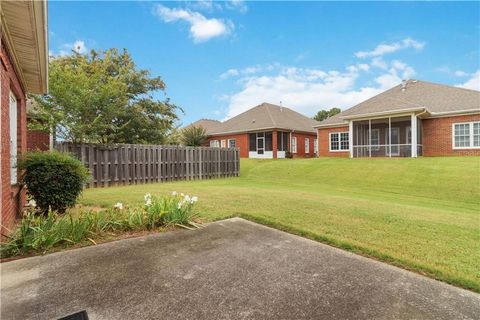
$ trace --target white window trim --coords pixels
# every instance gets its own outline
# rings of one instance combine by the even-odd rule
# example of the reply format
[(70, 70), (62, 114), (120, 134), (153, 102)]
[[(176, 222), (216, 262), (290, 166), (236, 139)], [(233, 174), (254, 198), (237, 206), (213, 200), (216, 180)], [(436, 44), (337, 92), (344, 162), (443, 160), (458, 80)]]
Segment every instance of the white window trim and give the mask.
[[(341, 132), (330, 132), (329, 135), (329, 152), (349, 152), (350, 148), (350, 147), (349, 147), (346, 149), (341, 149), (341, 142), (340, 138), (342, 133), (345, 133), (349, 135), (349, 146), (350, 146), (350, 136), (349, 131), (343, 131)], [(339, 145), (339, 149), (337, 150), (332, 150), (331, 147), (331, 138), (332, 134), (338, 134), (339, 139), (338, 141)]]
[(314, 138), (314, 154), (318, 154), (318, 138)]
[(297, 153), (297, 137), (293, 136), (292, 136), (291, 140), (292, 139), (291, 143), (292, 145), (292, 153)]
[(309, 154), (310, 152), (310, 140), (309, 138), (305, 138), (305, 154)]
[[(18, 155), (18, 135), (19, 131), (18, 124), (18, 101), (15, 95), (10, 91), (9, 98), (9, 122), (10, 130), (9, 128), (10, 158), (10, 183), (13, 185), (18, 183), (17, 159)], [(11, 136), (13, 132), (13, 137)]]
[(213, 148), (217, 147), (217, 149), (220, 145), (220, 144), (219, 140), (211, 140), (210, 143), (210, 147), (215, 147)]
[(236, 146), (236, 139), (232, 138), (230, 139), (228, 139), (227, 142), (227, 147), (230, 148), (230, 141), (235, 141), (235, 148)]
[[(475, 123), (480, 123), (480, 121), (473, 121), (469, 122), (464, 122), (452, 123), (452, 149), (457, 150), (479, 149), (480, 149), (480, 146), (473, 146), (474, 138), (473, 140), (474, 135), (474, 131), (473, 128)], [(456, 147), (455, 144), (455, 125), (459, 125), (462, 124), (469, 124), (470, 132), (469, 136), (469, 140), (470, 146), (466, 147)]]

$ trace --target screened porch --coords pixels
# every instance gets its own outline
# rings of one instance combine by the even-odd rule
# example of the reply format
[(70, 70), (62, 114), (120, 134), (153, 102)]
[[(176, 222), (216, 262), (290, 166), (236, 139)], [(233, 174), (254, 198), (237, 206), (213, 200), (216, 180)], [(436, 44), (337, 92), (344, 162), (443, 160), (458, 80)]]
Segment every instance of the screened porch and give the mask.
[(422, 155), (422, 121), (413, 115), (399, 117), (389, 117), (377, 119), (360, 120), (351, 122), (350, 127), (352, 140), (351, 149), (351, 157), (414, 157)]

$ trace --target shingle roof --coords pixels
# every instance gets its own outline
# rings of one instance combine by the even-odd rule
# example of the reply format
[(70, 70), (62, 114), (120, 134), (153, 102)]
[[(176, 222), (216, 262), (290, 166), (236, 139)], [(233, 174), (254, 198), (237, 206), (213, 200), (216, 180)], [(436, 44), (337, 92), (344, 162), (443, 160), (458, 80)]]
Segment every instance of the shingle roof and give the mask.
[(457, 112), (480, 111), (480, 91), (465, 89), (446, 85), (414, 80), (408, 80), (406, 84), (405, 90), (402, 90), (402, 84), (398, 85), (344, 111), (334, 116), (323, 121), (318, 125), (322, 126), (346, 124), (345, 118), (384, 112), (400, 112), (405, 109), (424, 109), (433, 115), (437, 113)]
[(211, 133), (214, 134), (218, 134), (249, 131), (267, 129), (282, 129), (315, 133), (314, 126), (320, 123), (288, 108), (267, 103), (262, 103), (224, 122)]
[(217, 120), (205, 119), (200, 119), (184, 127), (184, 129), (190, 127), (201, 127), (205, 129), (206, 130), (206, 134), (209, 134), (215, 130), (222, 124), (221, 122)]

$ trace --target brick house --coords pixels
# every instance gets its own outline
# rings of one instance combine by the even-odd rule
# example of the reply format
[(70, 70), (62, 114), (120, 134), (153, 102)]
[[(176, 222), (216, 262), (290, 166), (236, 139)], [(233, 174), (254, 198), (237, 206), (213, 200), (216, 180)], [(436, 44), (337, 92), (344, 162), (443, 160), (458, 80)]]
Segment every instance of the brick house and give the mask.
[(317, 124), (319, 156), (362, 157), (404, 157), (470, 155), (480, 155), (480, 91), (472, 90), (415, 80), (409, 80), (336, 115)]
[(1, 185), (0, 222), (2, 226), (1, 231), (2, 235), (6, 233), (5, 229), (12, 225), (19, 213), (25, 202), (25, 191), (18, 182), (18, 175), (16, 164), (18, 156), (27, 150), (27, 131), (26, 96), (28, 92), (40, 94), (45, 93), (47, 89), (48, 50), (47, 39), (47, 10), (46, 1), (0, 1), (1, 27), (0, 77), (1, 87), (1, 151), (0, 155), (1, 169), (0, 177)]
[(240, 149), (240, 156), (243, 158), (285, 158), (288, 151), (295, 157), (314, 157), (316, 153), (316, 133), (313, 126), (318, 124), (318, 122), (288, 108), (267, 103), (263, 103), (226, 121), (222, 122), (204, 119), (200, 120), (189, 125), (190, 126), (200, 126), (205, 128), (208, 137), (206, 143), (207, 146), (216, 147), (236, 147)]

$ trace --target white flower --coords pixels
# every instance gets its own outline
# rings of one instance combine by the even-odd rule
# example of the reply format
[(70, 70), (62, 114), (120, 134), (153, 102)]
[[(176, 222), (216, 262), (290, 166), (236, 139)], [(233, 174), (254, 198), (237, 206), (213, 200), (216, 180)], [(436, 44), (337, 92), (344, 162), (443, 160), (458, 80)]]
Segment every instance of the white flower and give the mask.
[(183, 202), (179, 202), (177, 207), (179, 208), (177, 209), (181, 209)]
[(191, 203), (194, 203), (198, 201), (198, 197), (196, 196), (192, 196), (191, 201)]
[(185, 195), (184, 198), (184, 202), (190, 202), (191, 200), (191, 199), (189, 195)]
[(152, 203), (151, 195), (152, 194), (149, 193), (145, 194), (144, 198), (145, 200), (145, 204), (146, 206), (150, 206)]
[(184, 193), (180, 193), (180, 196), (183, 197), (186, 195)]
[(173, 191), (172, 194), (172, 196), (177, 196), (177, 192), (175, 191)]
[(35, 208), (36, 206), (36, 201), (32, 199), (28, 202), (28, 206), (31, 207)]
[(113, 207), (114, 207), (114, 209), (122, 210), (123, 208), (123, 204), (121, 202), (117, 202)]

